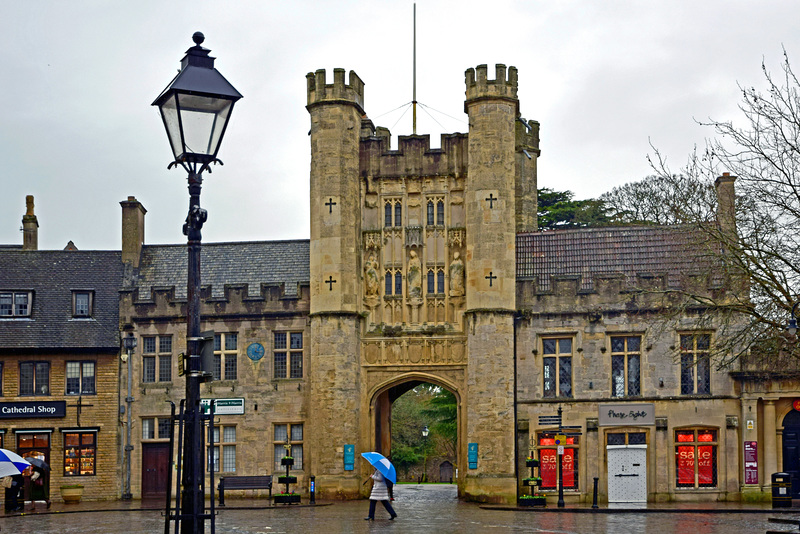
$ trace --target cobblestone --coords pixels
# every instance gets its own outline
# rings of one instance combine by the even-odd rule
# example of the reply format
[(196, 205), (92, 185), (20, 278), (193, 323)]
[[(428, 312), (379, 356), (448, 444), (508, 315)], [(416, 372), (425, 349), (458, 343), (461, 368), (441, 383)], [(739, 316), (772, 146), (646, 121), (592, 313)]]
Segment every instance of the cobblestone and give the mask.
[[(543, 510), (512, 510), (457, 501), (454, 485), (395, 485), (396, 500), (393, 504), (399, 517), (391, 523), (382, 507), (378, 505), (375, 521), (364, 521), (368, 506), (367, 500), (324, 503), (318, 506), (288, 506), (266, 507), (266, 499), (231, 500), (228, 506), (218, 510), (216, 532), (220, 534), (293, 534), (311, 532), (327, 534), (380, 532), (440, 534), (481, 532), (500, 533), (574, 534), (597, 533), (674, 533), (701, 532), (705, 534), (762, 533), (768, 531), (798, 531), (793, 525), (768, 522), (770, 517), (800, 520), (800, 509), (772, 510), (766, 505), (747, 506), (717, 503), (677, 505), (650, 505), (639, 510), (602, 508), (593, 513), (587, 504), (559, 510), (551, 506)], [(52, 510), (1, 517), (0, 533), (33, 534), (155, 533), (164, 531), (164, 522), (159, 503), (134, 502), (82, 503), (73, 507), (54, 504)]]

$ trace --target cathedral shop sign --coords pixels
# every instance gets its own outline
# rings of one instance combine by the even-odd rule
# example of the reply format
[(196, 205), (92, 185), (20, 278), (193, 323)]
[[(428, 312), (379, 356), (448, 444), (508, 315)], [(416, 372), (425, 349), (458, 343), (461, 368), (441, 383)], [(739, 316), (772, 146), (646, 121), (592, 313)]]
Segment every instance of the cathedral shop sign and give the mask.
[(0, 419), (25, 418), (43, 418), (66, 417), (66, 401), (28, 401), (26, 402), (0, 402)]
[(655, 424), (655, 411), (653, 403), (641, 403), (637, 404), (599, 404), (599, 426), (614, 426), (641, 425), (650, 426)]

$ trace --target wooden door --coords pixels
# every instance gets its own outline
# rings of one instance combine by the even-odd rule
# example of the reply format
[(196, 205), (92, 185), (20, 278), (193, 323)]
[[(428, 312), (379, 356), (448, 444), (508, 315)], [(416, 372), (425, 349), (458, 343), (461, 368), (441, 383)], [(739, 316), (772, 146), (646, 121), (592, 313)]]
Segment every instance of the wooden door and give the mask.
[(167, 477), (169, 466), (169, 443), (149, 443), (147, 444), (142, 444), (142, 492), (141, 499), (165, 497), (167, 490)]

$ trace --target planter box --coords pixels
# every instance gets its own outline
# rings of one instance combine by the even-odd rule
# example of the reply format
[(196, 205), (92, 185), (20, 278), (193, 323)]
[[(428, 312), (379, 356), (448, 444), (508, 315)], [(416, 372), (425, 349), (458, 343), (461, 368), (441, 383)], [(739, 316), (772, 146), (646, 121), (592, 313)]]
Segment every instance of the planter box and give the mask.
[(75, 504), (80, 503), (82, 496), (84, 487), (80, 487), (78, 488), (61, 488), (60, 492), (63, 499), (66, 504)]
[(538, 467), (540, 466), (539, 461), (540, 460), (532, 459), (530, 460), (526, 460), (526, 467)]
[(289, 504), (300, 503), (300, 495), (288, 495), (278, 494), (273, 497), (275, 503), (280, 504)]
[(278, 483), (281, 484), (296, 484), (297, 482), (297, 477), (295, 476), (288, 476), (282, 475), (284, 476), (278, 476)]
[(532, 486), (530, 487), (539, 486), (541, 483), (541, 478), (529, 478), (527, 479), (523, 479), (523, 485), (526, 486)]
[(531, 507), (546, 507), (546, 499), (543, 495), (542, 497), (522, 499), (518, 499), (518, 506)]
[(294, 462), (293, 458), (282, 458), (281, 461), (281, 465), (284, 466), (293, 466)]

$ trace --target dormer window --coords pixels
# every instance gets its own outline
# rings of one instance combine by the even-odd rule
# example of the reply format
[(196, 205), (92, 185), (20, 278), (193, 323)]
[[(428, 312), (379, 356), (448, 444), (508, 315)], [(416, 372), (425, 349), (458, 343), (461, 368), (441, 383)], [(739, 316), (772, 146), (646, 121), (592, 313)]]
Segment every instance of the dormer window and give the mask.
[(80, 318), (87, 318), (92, 316), (93, 300), (93, 292), (85, 290), (77, 290), (72, 292), (73, 317)]
[(0, 317), (29, 317), (31, 314), (31, 309), (32, 293), (28, 291), (0, 291)]

